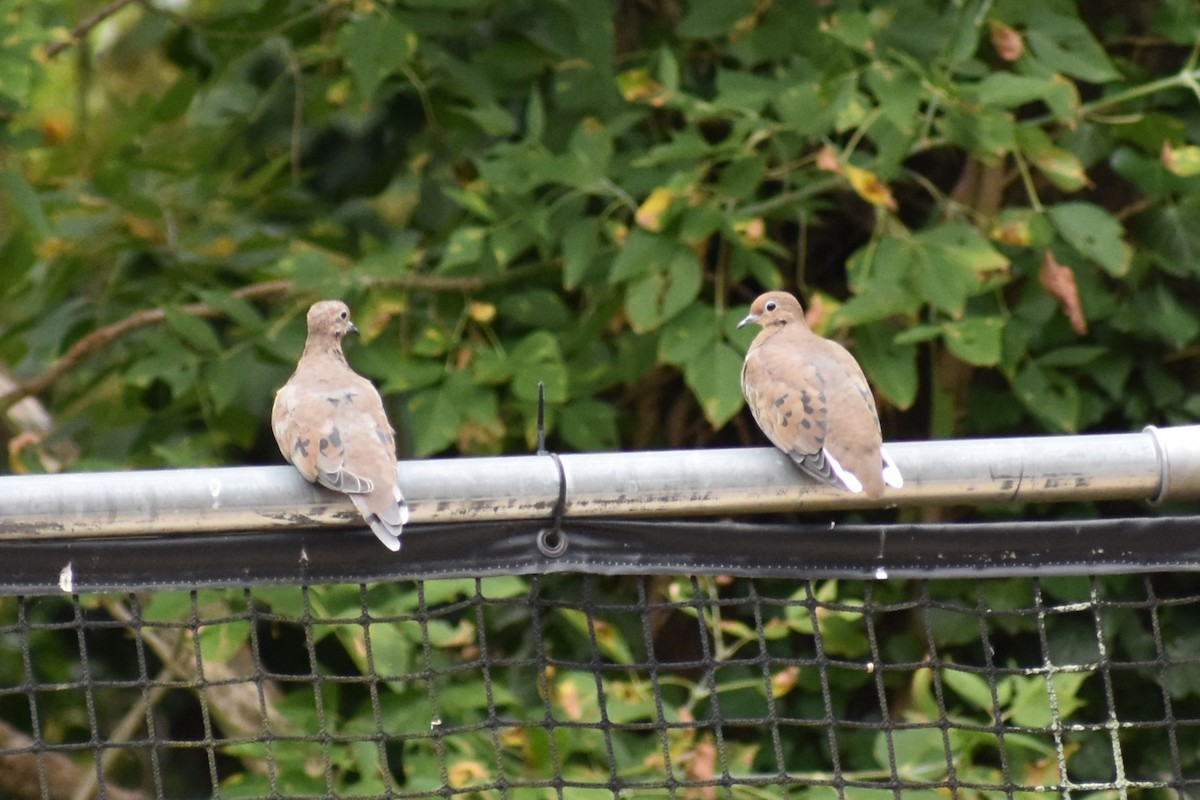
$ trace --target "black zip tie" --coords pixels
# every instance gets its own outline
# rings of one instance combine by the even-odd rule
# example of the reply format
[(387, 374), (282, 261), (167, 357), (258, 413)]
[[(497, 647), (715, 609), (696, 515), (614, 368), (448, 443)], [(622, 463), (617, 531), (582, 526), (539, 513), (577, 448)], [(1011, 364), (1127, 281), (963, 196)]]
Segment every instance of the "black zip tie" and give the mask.
[(565, 471), (558, 454), (548, 451), (545, 444), (545, 399), (544, 382), (538, 381), (538, 400), (536, 420), (537, 438), (537, 454), (549, 456), (554, 462), (559, 476), (559, 492), (552, 514), (553, 527), (540, 529), (536, 539), (537, 546), (542, 555), (548, 558), (559, 558), (566, 552), (568, 545), (567, 535), (562, 531), (562, 521), (565, 510), (566, 494), (566, 484)]

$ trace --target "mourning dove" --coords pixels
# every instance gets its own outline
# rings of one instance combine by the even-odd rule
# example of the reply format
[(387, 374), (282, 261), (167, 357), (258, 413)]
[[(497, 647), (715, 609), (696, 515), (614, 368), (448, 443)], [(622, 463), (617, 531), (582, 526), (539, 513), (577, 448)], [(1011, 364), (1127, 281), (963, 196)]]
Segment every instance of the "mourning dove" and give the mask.
[(399, 551), (402, 526), (408, 521), (409, 511), (397, 483), (394, 432), (387, 419), (381, 399), (371, 382), (352, 371), (342, 351), (342, 340), (348, 332), (358, 332), (343, 301), (324, 301), (314, 304), (307, 313), (308, 334), (305, 349), (290, 380), (277, 392), (272, 413), (272, 428), (281, 453), (308, 480), (348, 495), (379, 540), (392, 551)]
[(738, 328), (754, 322), (763, 328), (749, 347), (742, 371), (742, 391), (756, 421), (768, 438), (807, 474), (827, 484), (877, 499), (883, 496), (885, 484), (900, 489), (904, 479), (882, 446), (881, 430), (874, 399), (862, 370), (851, 354), (839, 344), (811, 332), (797, 298), (785, 292), (769, 292), (758, 297)]

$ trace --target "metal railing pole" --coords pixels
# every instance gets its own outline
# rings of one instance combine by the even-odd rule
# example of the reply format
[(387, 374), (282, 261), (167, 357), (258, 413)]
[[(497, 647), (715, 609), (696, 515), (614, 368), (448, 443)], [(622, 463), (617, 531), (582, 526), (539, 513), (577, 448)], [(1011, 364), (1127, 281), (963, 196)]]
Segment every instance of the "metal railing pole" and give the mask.
[[(0, 539), (64, 536), (134, 535), (255, 530), (292, 526), (362, 524), (352, 505), (342, 496), (308, 484), (289, 466), (273, 466), (0, 477)], [(1181, 426), (1138, 433), (889, 443), (888, 448), (905, 477), (904, 489), (888, 491), (883, 503), (900, 506), (1106, 500), (1167, 500), (1200, 496), (1200, 426)], [(678, 516), (862, 508), (873, 504), (860, 496), (811, 483), (774, 448), (560, 454), (566, 497), (564, 516)], [(544, 455), (402, 461), (397, 470), (415, 522), (549, 518), (559, 498), (560, 473), (553, 459)]]

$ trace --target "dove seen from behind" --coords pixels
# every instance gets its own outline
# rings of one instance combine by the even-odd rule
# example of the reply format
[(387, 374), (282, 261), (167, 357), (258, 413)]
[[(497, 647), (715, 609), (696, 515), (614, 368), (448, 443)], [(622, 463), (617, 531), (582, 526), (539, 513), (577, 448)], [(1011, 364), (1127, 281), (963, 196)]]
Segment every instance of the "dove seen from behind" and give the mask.
[(773, 444), (790, 457), (803, 472), (824, 483), (877, 499), (883, 496), (886, 486), (903, 487), (902, 474), (883, 448), (881, 430), (875, 403), (864, 373), (854, 357), (837, 342), (818, 336), (808, 327), (799, 301), (787, 292), (769, 292), (758, 297), (738, 328), (756, 322), (762, 329), (749, 347), (742, 371), (742, 390), (755, 420)]
[(345, 359), (341, 343), (346, 333), (357, 332), (345, 303), (331, 300), (316, 303), (307, 311), (307, 341), (294, 373), (276, 395), (272, 415), (272, 430), (283, 456), (309, 481), (348, 495), (378, 539), (391, 551), (400, 550), (402, 526), (409, 520), (408, 508), (397, 484), (395, 438), (380, 397), (373, 384), (353, 371)]

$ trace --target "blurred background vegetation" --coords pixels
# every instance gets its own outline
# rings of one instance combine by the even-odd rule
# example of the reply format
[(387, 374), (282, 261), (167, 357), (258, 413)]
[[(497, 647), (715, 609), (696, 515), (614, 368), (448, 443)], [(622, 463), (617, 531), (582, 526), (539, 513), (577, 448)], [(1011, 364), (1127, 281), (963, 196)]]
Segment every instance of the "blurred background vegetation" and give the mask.
[[(281, 462), (268, 428), (269, 406), (302, 349), (304, 309), (319, 296), (347, 299), (363, 332), (348, 359), (382, 388), (405, 457), (522, 452), (533, 446), (536, 382), (546, 381), (551, 447), (584, 450), (766, 444), (742, 406), (737, 374), (751, 332), (733, 330), (753, 296), (768, 287), (799, 293), (817, 330), (847, 342), (875, 384), (887, 439), (1140, 429), (1200, 417), (1200, 10), (1193, 1), (907, 0), (792, 2), (765, 0), (331, 0), (0, 0), (0, 403), (9, 472)], [(235, 654), (248, 644), (249, 624), (213, 652)], [(245, 606), (238, 593), (209, 600), (219, 610)], [(69, 653), (46, 656), (50, 672), (68, 668)], [(385, 602), (400, 603), (412, 593), (380, 587)], [(113, 616), (114, 605), (95, 598), (94, 613)]]
[(350, 301), (364, 333), (350, 360), (383, 387), (407, 457), (523, 451), (530, 447), (537, 380), (546, 381), (553, 446), (576, 450), (764, 443), (742, 407), (737, 375), (748, 336), (731, 325), (762, 288), (799, 292), (819, 330), (848, 341), (879, 392), (887, 439), (1127, 429), (1200, 415), (1195, 364), (1200, 326), (1200, 105), (1196, 45), (1199, 12), (1190, 0), (1124, 3), (920, 2), (831, 3), (478, 0), (443, 2), (2, 2), (5, 37), (0, 59), (0, 361), (7, 373), (5, 404), (30, 393), (49, 415), (10, 446), (12, 471), (277, 462), (266, 410), (302, 348), (302, 312), (316, 296)]

